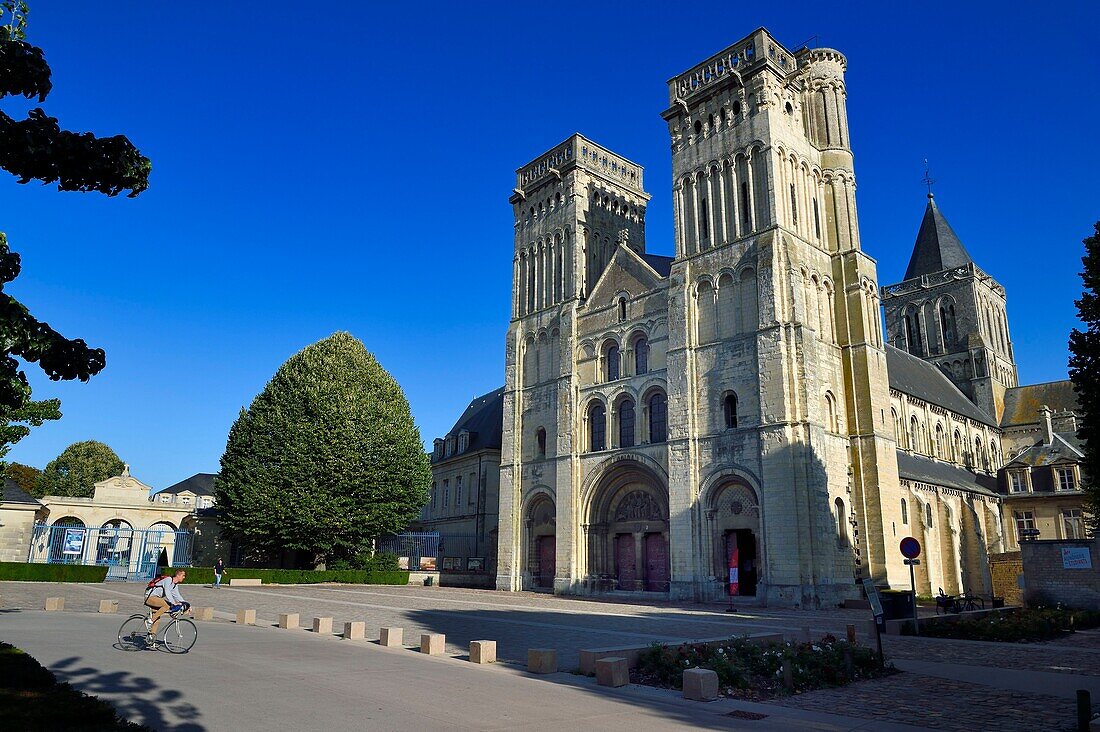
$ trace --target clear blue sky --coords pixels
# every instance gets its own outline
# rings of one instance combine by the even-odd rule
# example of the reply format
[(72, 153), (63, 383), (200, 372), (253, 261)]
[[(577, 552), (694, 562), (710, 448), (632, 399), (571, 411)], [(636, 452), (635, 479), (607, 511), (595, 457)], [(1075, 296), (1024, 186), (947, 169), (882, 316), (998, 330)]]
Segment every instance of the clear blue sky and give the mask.
[[(95, 438), (109, 443), (141, 478), (158, 489), (200, 471), (216, 471), (230, 424), (288, 356), (338, 329), (361, 339), (405, 388), (425, 442), (444, 433), (472, 397), (503, 384), (503, 345), (509, 316), (512, 238), (509, 198), (516, 168), (577, 130), (644, 166), (649, 190), (648, 248), (672, 254), (669, 140), (660, 114), (667, 101), (665, 80), (763, 25), (790, 47), (814, 36), (848, 56), (847, 82), (863, 247), (878, 260), (881, 284), (900, 281), (924, 209), (922, 158), (930, 158), (938, 204), (977, 261), (1008, 288), (1010, 324), (1024, 383), (1064, 378), (1083, 238), (1100, 215), (1100, 102), (1096, 4), (974, 3), (622, 3), (451, 3), (249, 2), (188, 5), (143, 2), (87, 3), (33, 1), (29, 32), (54, 69), (54, 91), (43, 107), (69, 129), (128, 135), (154, 162), (151, 188), (136, 200), (69, 193), (0, 178), (0, 227), (23, 257), (24, 273), (10, 289), (40, 318), (107, 351), (107, 369), (89, 383), (54, 384), (30, 370), (37, 398), (61, 397), (64, 419), (35, 430), (8, 458), (42, 467), (72, 441)], [(21, 115), (27, 103), (4, 101), (8, 114)]]

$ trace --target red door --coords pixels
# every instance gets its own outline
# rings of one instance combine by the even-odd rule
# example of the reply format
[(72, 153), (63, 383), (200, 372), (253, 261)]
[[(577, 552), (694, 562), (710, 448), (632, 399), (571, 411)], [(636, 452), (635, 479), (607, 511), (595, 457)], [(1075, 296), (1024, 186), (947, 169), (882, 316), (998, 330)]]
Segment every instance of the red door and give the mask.
[(623, 590), (634, 590), (637, 577), (634, 538), (633, 534), (621, 534), (616, 536), (616, 558), (618, 589)]
[(668, 548), (667, 543), (663, 535), (659, 533), (647, 533), (645, 537), (646, 577), (646, 590), (653, 592), (667, 592), (669, 588), (670, 573), (669, 566)]
[(538, 538), (538, 586), (546, 588), (552, 588), (556, 567), (556, 536), (542, 536)]

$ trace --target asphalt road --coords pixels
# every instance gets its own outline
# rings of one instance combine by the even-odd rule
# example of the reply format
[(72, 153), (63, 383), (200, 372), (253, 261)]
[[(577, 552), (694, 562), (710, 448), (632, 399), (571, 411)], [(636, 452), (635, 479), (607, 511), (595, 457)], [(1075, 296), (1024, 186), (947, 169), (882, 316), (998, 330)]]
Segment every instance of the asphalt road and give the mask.
[[(126, 615), (0, 610), (0, 639), (26, 650), (66, 682), (115, 704), (125, 717), (160, 730), (184, 732), (211, 730), (251, 731), (335, 729), (374, 730), (559, 730), (586, 729), (639, 731), (687, 728), (746, 730), (913, 730), (876, 721), (724, 700), (707, 704), (684, 701), (672, 692), (631, 686), (615, 691), (595, 686), (594, 681), (564, 673), (537, 678), (508, 663), (483, 668), (454, 657), (429, 657), (408, 649), (385, 649), (370, 641), (349, 641), (298, 631), (215, 622), (199, 623), (199, 640), (191, 653), (175, 656), (157, 651), (128, 652), (115, 648), (117, 629)], [(770, 715), (765, 720), (749, 721), (728, 716), (734, 709), (756, 710)]]

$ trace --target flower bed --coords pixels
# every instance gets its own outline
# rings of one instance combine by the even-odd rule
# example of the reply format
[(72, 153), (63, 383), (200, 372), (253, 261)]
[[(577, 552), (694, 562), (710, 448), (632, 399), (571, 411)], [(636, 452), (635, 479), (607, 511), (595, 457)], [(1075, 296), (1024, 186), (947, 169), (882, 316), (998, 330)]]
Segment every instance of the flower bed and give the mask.
[[(828, 687), (840, 686), (859, 680), (881, 677), (895, 672), (892, 667), (882, 667), (876, 654), (871, 649), (827, 635), (816, 642), (755, 644), (743, 638), (735, 638), (719, 646), (688, 644), (677, 647), (655, 644), (641, 655), (638, 667), (632, 671), (631, 680), (635, 683), (666, 688), (682, 688), (683, 671), (690, 668), (704, 668), (714, 670), (718, 675), (720, 695), (756, 701)], [(790, 661), (789, 687), (784, 675), (784, 661)]]
[[(1050, 640), (1071, 634), (1076, 630), (1100, 627), (1100, 611), (1074, 610), (1059, 608), (1036, 608), (996, 614), (980, 618), (955, 619), (948, 616), (938, 621), (922, 622), (921, 636), (968, 640), (1008, 642), (1036, 642)], [(903, 625), (902, 634), (912, 635), (911, 627)]]

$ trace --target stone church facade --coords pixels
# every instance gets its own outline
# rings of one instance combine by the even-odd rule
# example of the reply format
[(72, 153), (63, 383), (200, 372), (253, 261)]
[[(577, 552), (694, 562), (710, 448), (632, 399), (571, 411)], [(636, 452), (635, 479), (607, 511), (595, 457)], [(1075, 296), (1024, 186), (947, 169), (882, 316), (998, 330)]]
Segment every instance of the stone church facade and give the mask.
[[(846, 108), (845, 57), (831, 49), (787, 50), (762, 28), (668, 82), (675, 232), (675, 257), (648, 254), (645, 223), (648, 201), (642, 167), (577, 133), (519, 169), (512, 197), (515, 231), (512, 319), (507, 335), (500, 464), (496, 587), (503, 590), (540, 588), (563, 594), (618, 592), (702, 600), (725, 597), (728, 566), (737, 561), (741, 593), (770, 604), (817, 608), (860, 596), (859, 578), (907, 588), (910, 574), (897, 547), (904, 535), (916, 536), (925, 547), (917, 591), (990, 591), (987, 554), (1004, 550), (996, 472), (1002, 461), (998, 420), (1007, 389), (1017, 386), (1002, 289), (971, 262), (931, 200), (903, 283), (880, 289), (875, 261), (861, 248)], [(887, 335), (879, 313), (886, 298)]]

